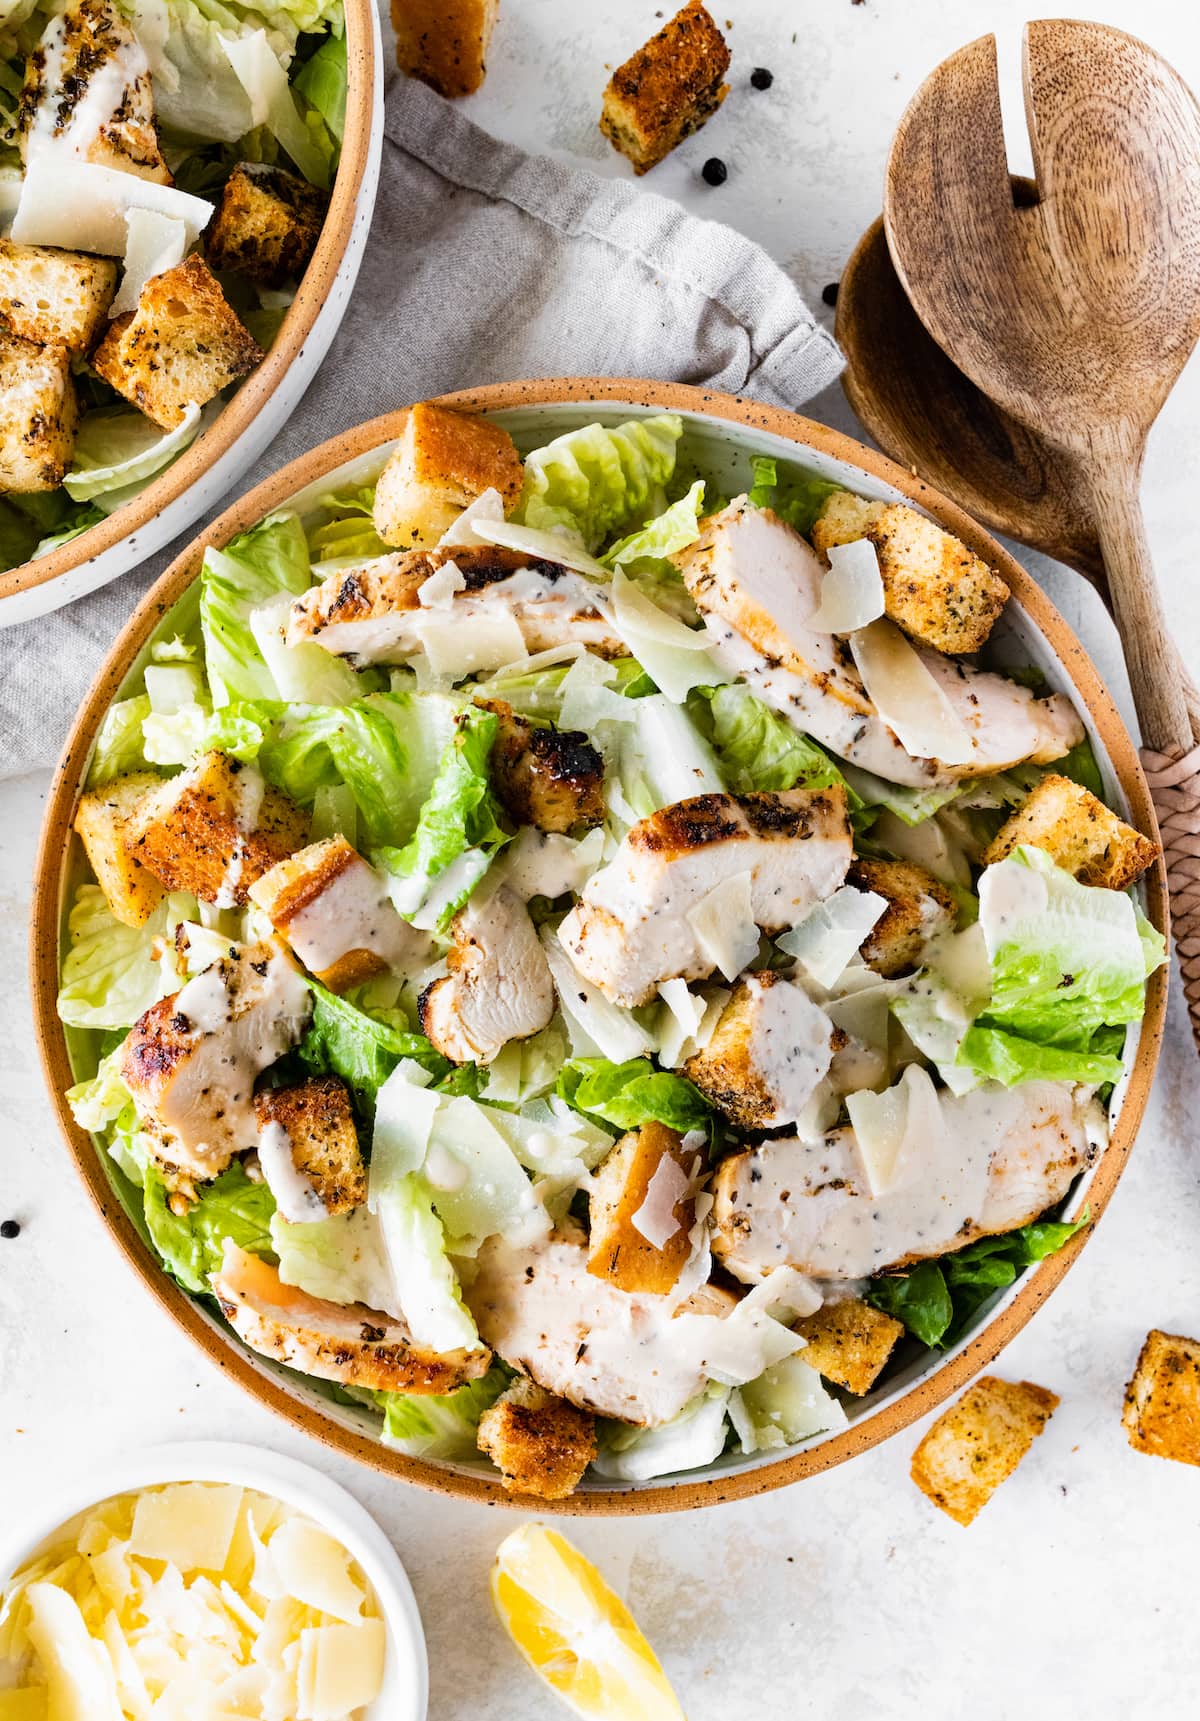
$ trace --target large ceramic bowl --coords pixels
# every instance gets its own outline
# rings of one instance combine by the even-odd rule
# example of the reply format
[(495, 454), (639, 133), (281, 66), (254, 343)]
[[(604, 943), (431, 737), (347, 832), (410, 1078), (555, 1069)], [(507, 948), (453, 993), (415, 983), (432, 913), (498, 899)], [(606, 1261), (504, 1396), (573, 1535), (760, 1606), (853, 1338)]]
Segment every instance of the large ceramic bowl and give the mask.
[(192, 445), (126, 505), (55, 551), (0, 573), (0, 628), (51, 612), (108, 583), (150, 556), (210, 510), (260, 455), (292, 414), (334, 339), (346, 311), (364, 253), (375, 202), (382, 151), (382, 49), (376, 0), (344, 0), (348, 57), (346, 121), (339, 164), (321, 237), (268, 355)]
[[(70, 823), (98, 729), (108, 705), (140, 671), (158, 630), (177, 631), (167, 614), (196, 583), (206, 544), (221, 545), (275, 507), (305, 504), (332, 485), (373, 480), (398, 435), (403, 414), (381, 417), (318, 448), (243, 497), (189, 548), (149, 593), (117, 640), (78, 715), (51, 791), (38, 861), (32, 933), (33, 994), (42, 1057), (51, 1098), (78, 1170), (118, 1245), (150, 1293), (223, 1369), (265, 1404), (331, 1446), (395, 1475), (443, 1491), (494, 1503), (510, 1502), (485, 1466), (451, 1466), (408, 1458), (379, 1444), (366, 1413), (332, 1403), (310, 1384), (246, 1351), (218, 1319), (174, 1286), (125, 1209), (107, 1157), (74, 1122), (62, 1095), (76, 1077), (71, 1056), (82, 1049), (58, 1022), (55, 1005), (66, 905), (80, 871), (81, 853)], [(678, 411), (685, 419), (684, 452), (694, 452), (725, 493), (734, 494), (748, 481), (750, 455), (767, 454), (796, 460), (871, 497), (910, 500), (998, 567), (1014, 596), (996, 636), (1014, 660), (1041, 668), (1052, 686), (1071, 693), (1088, 727), (1111, 801), (1142, 831), (1155, 832), (1154, 815), (1134, 745), (1085, 650), (1036, 585), (998, 544), (949, 501), (864, 445), (801, 417), (749, 401), (682, 386), (617, 379), (564, 379), (507, 384), (446, 397), (446, 404), (487, 412), (526, 450), (596, 418), (612, 423), (641, 412)], [(902, 1346), (880, 1389), (852, 1405), (849, 1427), (776, 1454), (743, 1459), (729, 1453), (707, 1470), (641, 1486), (587, 1482), (570, 1500), (540, 1506), (579, 1514), (677, 1510), (762, 1492), (825, 1469), (860, 1453), (932, 1409), (998, 1354), (1057, 1285), (1083, 1247), (1086, 1230), (989, 1306), (960, 1346), (940, 1356)], [(1102, 1214), (1133, 1142), (1154, 1072), (1165, 1011), (1165, 969), (1149, 982), (1145, 1015), (1113, 1102), (1111, 1144), (1073, 1191), (1067, 1213)], [(1164, 878), (1158, 866), (1147, 875), (1142, 906), (1165, 931)]]

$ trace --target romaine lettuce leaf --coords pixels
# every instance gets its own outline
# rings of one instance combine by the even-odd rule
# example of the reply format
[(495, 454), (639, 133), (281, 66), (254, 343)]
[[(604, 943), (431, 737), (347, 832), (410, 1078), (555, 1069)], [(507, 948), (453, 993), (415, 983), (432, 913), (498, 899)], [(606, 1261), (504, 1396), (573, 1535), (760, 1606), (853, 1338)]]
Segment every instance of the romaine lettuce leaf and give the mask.
[(769, 508), (794, 529), (804, 534), (809, 532), (827, 498), (845, 487), (803, 467), (781, 462), (771, 457), (756, 456), (752, 460), (753, 482), (747, 497), (753, 506)]
[(116, 1048), (101, 1060), (93, 1077), (72, 1086), (65, 1095), (78, 1126), (90, 1133), (99, 1134), (118, 1119), (132, 1103), (132, 1096), (119, 1070)]
[(436, 1079), (445, 1075), (450, 1067), (425, 1037), (397, 1024), (380, 1020), (357, 1007), (349, 998), (333, 994), (315, 980), (308, 981), (313, 999), (313, 1016), (296, 1053), (304, 1067), (315, 1074), (334, 1073), (348, 1084), (366, 1115), (371, 1115), (380, 1089), (402, 1059), (413, 1059)]
[(715, 1461), (723, 1452), (726, 1440), (726, 1413), (731, 1389), (714, 1383), (689, 1403), (678, 1415), (665, 1424), (645, 1429), (614, 1423), (602, 1423), (598, 1430), (598, 1453), (593, 1465), (596, 1473), (605, 1478), (634, 1482), (646, 1481), (658, 1476), (700, 1468)]
[(525, 457), (523, 492), (513, 517), (516, 522), (540, 530), (565, 530), (579, 534), (588, 551), (595, 552), (609, 535), (641, 526), (655, 509), (656, 499), (674, 471), (677, 445), (683, 428), (679, 415), (665, 414), (630, 421), (610, 429), (595, 423), (565, 434)]
[(378, 1220), (391, 1271), (403, 1313), (416, 1341), (440, 1352), (481, 1348), (474, 1320), (463, 1302), (458, 1277), (447, 1255), (444, 1228), (434, 1209), (430, 1191), (424, 1179), (416, 1173), (383, 1183), (373, 1176), (369, 1183), (369, 1203)]
[[(956, 1068), (968, 1071), (976, 1080), (991, 1079), (1010, 1086), (1030, 1080), (1039, 1079), (1086, 1083), (1097, 1086), (1118, 1081), (1124, 1068), (1120, 1053), (1125, 1034), (1119, 1027), (1095, 1029), (1084, 1047), (1049, 1046), (993, 1026), (972, 1025), (963, 1035), (955, 1060)], [(1112, 1035), (1116, 1035), (1116, 1047), (1112, 1048)]]
[(191, 1293), (212, 1294), (207, 1276), (221, 1266), (224, 1240), (228, 1238), (250, 1253), (269, 1256), (272, 1251), (270, 1224), (276, 1205), (266, 1182), (252, 1183), (237, 1160), (213, 1182), (198, 1186), (198, 1198), (181, 1216), (174, 1213), (168, 1204), (168, 1189), (153, 1166), (146, 1169), (143, 1184), (145, 1221), (152, 1241), (169, 1272)]
[(715, 1114), (711, 1104), (694, 1084), (680, 1075), (654, 1069), (646, 1058), (634, 1058), (618, 1065), (600, 1058), (572, 1058), (562, 1066), (556, 1089), (560, 1097), (581, 1113), (621, 1131), (631, 1130), (652, 1119), (683, 1134), (695, 1129), (709, 1130)]
[(189, 405), (178, 427), (166, 432), (139, 411), (126, 409), (94, 410), (83, 415), (76, 438), (71, 465), (62, 482), (67, 492), (76, 502), (84, 502), (135, 483), (140, 485), (166, 466), (194, 440), (201, 427), (201, 407)]
[(741, 794), (764, 791), (784, 791), (799, 785), (814, 789), (844, 786), (852, 812), (863, 804), (833, 760), (817, 745), (759, 699), (742, 684), (699, 689), (689, 702), (689, 713), (711, 733), (711, 740), (729, 790)]
[(372, 485), (351, 490), (332, 492), (321, 498), (314, 510), (317, 518), (307, 529), (313, 563), (346, 563), (369, 560), (390, 553), (374, 529), (373, 516), (375, 490)]
[(743, 1455), (794, 1444), (815, 1434), (846, 1426), (847, 1416), (841, 1404), (827, 1391), (817, 1371), (804, 1361), (802, 1353), (786, 1357), (766, 1369), (761, 1375), (731, 1393), (728, 1409)]
[(685, 495), (634, 533), (619, 540), (601, 558), (606, 566), (613, 568), (634, 563), (646, 558), (664, 559), (685, 549), (699, 537), (699, 520), (704, 501), (705, 482), (697, 480)]
[(344, 784), (354, 797), (369, 845), (393, 843), (411, 828), (413, 794), (408, 772), (409, 757), (391, 710), (379, 708), (370, 698), (339, 707), (306, 706), (288, 708), (280, 717), (258, 752), (258, 763), (266, 778), (302, 804), (311, 804), (319, 788)]
[[(293, 88), (302, 101), (319, 114), (335, 140), (340, 143), (344, 132), (348, 77), (346, 37), (343, 33), (331, 35), (300, 68), (293, 80)], [(330, 10), (335, 16), (340, 10), (340, 0), (332, 0)]]
[(278, 1257), (280, 1276), (285, 1284), (297, 1286), (313, 1296), (343, 1305), (359, 1302), (385, 1313), (399, 1314), (396, 1296), (376, 1217), (363, 1205), (345, 1213), (305, 1223), (291, 1223), (276, 1211), (270, 1218), (270, 1246)]
[(109, 781), (116, 777), (146, 769), (146, 761), (143, 748), (143, 722), (150, 713), (150, 699), (145, 693), (113, 702), (106, 712), (99, 731), (88, 773), (87, 785), (89, 789)]
[(62, 1022), (78, 1028), (127, 1029), (155, 1002), (175, 988), (173, 969), (155, 957), (155, 942), (179, 921), (197, 916), (195, 899), (183, 893), (170, 893), (141, 928), (130, 928), (114, 918), (97, 884), (81, 883), (68, 917), (69, 946), (63, 962), (57, 1009)]
[(286, 71), (264, 29), (242, 31), (233, 36), (221, 35), (221, 45), (250, 104), (252, 128), (264, 127), (273, 136), (301, 174), (314, 185), (326, 189), (331, 181), (334, 150), (333, 140), (316, 110), (301, 113)]
[(480, 1418), (506, 1390), (513, 1376), (503, 1366), (496, 1364), (481, 1379), (467, 1383), (449, 1395), (424, 1395), (381, 1393), (375, 1395), (384, 1415), (383, 1442), (413, 1457), (451, 1462), (478, 1459), (476, 1436)]
[(235, 538), (222, 550), (207, 548), (201, 576), (200, 612), (208, 679), (214, 706), (220, 708), (234, 701), (278, 701), (279, 690), (250, 628), (250, 614), (283, 593), (299, 594), (310, 584), (310, 564), (307, 543), (297, 516), (280, 512)]

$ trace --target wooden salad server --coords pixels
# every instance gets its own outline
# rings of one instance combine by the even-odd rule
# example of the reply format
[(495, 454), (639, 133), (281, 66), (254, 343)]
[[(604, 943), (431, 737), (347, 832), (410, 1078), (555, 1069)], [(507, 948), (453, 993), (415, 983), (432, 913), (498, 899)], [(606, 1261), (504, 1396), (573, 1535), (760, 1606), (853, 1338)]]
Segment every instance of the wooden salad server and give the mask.
[(1175, 932), (1194, 1035), (1200, 1047), (1200, 723), (1194, 729), (1187, 679), (1168, 627), (1140, 514), (1139, 483), (1148, 431), (1200, 334), (1200, 109), (1181, 77), (1149, 47), (1113, 27), (1072, 20), (1041, 20), (1026, 25), (1024, 47), (1025, 107), (1033, 153), (1036, 202), (1015, 201), (1005, 153), (994, 37), (979, 38), (942, 63), (919, 89), (902, 118), (888, 161), (883, 220), (898, 276), (918, 317), (945, 353), (987, 397), (1075, 466), (1097, 533), (1142, 733), (1142, 756), (1162, 831)]

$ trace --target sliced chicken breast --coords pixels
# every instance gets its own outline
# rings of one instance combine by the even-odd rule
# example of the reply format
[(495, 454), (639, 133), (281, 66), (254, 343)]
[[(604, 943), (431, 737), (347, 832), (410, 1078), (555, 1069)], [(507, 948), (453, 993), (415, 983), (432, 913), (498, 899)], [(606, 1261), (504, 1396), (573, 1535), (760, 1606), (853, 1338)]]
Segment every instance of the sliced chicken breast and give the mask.
[(707, 1045), (684, 1064), (683, 1071), (737, 1127), (748, 1130), (778, 1129), (799, 1122), (820, 1083), (827, 1075), (833, 1058), (835, 1030), (828, 1016), (799, 985), (770, 970), (747, 975), (735, 988)]
[(504, 701), (487, 701), (486, 708), (498, 717), (498, 727), (489, 762), (492, 783), (500, 800), (515, 824), (534, 827), (543, 833), (560, 834), (600, 825), (605, 817), (603, 757), (582, 731), (565, 731), (548, 724), (537, 725), (516, 713)]
[(485, 1373), (492, 1359), (486, 1349), (436, 1353), (418, 1346), (404, 1321), (360, 1304), (343, 1305), (320, 1299), (283, 1283), (276, 1268), (225, 1239), (222, 1267), (209, 1278), (225, 1317), (248, 1346), (260, 1354), (314, 1377), (377, 1391), (397, 1391), (415, 1394), (445, 1394)]
[(1026, 758), (1042, 763), (1061, 756), (1082, 738), (1082, 726), (1065, 696), (1035, 699), (1029, 689), (921, 646), (916, 652), (943, 690), (973, 743), (971, 760), (957, 764), (910, 756), (872, 703), (844, 640), (809, 626), (817, 607), (824, 570), (820, 558), (806, 540), (770, 511), (738, 499), (708, 521), (702, 538), (675, 558), (711, 638), (713, 655), (728, 671), (743, 676), (760, 698), (841, 758), (901, 785), (926, 787), (1004, 770)]
[(872, 1174), (852, 1127), (839, 1128), (812, 1142), (780, 1137), (723, 1160), (714, 1179), (713, 1250), (735, 1276), (750, 1284), (782, 1265), (819, 1278), (854, 1279), (957, 1249), (981, 1236), (1007, 1232), (1033, 1220), (1064, 1197), (1073, 1179), (1091, 1162), (1105, 1137), (1105, 1117), (1089, 1088), (1035, 1080), (1007, 1090), (993, 1084), (959, 1097), (941, 1092), (935, 1115), (903, 1148), (881, 1192), (872, 1195)]
[[(401, 664), (428, 650), (428, 628), (488, 616), (512, 616), (527, 650), (532, 653), (575, 641), (602, 655), (619, 656), (627, 650), (595, 604), (596, 589), (586, 578), (557, 564), (502, 547), (453, 547), (403, 552), (334, 573), (294, 602), (287, 629), (287, 643), (311, 640), (358, 666), (374, 663)], [(427, 579), (447, 569), (436, 605), (420, 599)]]
[(490, 1063), (510, 1040), (527, 1038), (547, 1026), (554, 1011), (555, 993), (546, 957), (525, 905), (505, 885), (476, 892), (452, 922), (453, 947), (448, 958), (449, 973), (429, 986), (421, 996), (419, 1009), (422, 1031), (442, 1054), (457, 1063)]
[(255, 1078), (299, 1041), (312, 1012), (311, 994), (301, 975), (278, 945), (231, 946), (230, 953), (190, 980), (179, 992), (156, 1003), (139, 1019), (120, 1048), (119, 1065), (140, 1116), (158, 1145), (163, 1166), (176, 1176), (179, 1187), (218, 1176), (236, 1152), (257, 1147), (259, 1133), (253, 1094)]
[(842, 883), (851, 859), (851, 836), (844, 791), (837, 789), (740, 796), (708, 794), (667, 806), (631, 828), (611, 862), (588, 881), (579, 903), (560, 924), (559, 936), (578, 971), (620, 1006), (633, 1007), (652, 999), (658, 985), (671, 978), (698, 979), (711, 975), (717, 965), (689, 916), (715, 888), (743, 873), (750, 873), (750, 905), (754, 924), (772, 935), (793, 926)]

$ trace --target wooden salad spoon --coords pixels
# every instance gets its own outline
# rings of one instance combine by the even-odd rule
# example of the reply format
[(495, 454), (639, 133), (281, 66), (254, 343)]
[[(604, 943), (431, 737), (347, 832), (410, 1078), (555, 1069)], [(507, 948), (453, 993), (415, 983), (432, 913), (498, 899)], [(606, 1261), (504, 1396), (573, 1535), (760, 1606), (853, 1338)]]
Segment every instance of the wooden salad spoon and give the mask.
[(896, 272), (919, 319), (951, 360), (999, 407), (1074, 464), (1097, 532), (1142, 734), (1142, 756), (1162, 831), (1174, 925), (1194, 1034), (1200, 1047), (1200, 732), (1194, 732), (1183, 668), (1170, 634), (1140, 514), (1139, 483), (1148, 431), (1200, 334), (1200, 108), (1179, 75), (1149, 47), (1115, 28), (1074, 20), (1040, 20), (1026, 25), (1023, 64), (1026, 115), (1033, 152), (1036, 202), (1015, 201), (1005, 154), (994, 37), (979, 38), (942, 63), (922, 85), (902, 117), (888, 162), (883, 217)]

